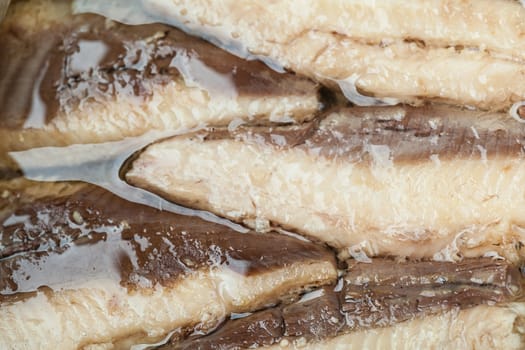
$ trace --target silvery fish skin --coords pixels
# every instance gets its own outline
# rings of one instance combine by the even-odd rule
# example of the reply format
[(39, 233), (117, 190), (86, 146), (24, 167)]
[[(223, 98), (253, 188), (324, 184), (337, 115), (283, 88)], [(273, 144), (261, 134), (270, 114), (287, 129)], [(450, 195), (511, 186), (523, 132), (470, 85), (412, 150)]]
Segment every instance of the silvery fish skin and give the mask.
[(130, 26), (112, 21), (102, 16), (91, 14), (72, 15), (70, 1), (32, 0), (11, 5), (7, 16), (0, 26), (1, 55), (0, 60), (0, 133), (3, 140), (0, 151), (20, 150), (35, 147), (114, 141), (156, 130), (179, 132), (205, 125), (227, 125), (232, 122), (252, 121), (258, 123), (303, 121), (311, 118), (320, 107), (316, 84), (305, 78), (275, 72), (258, 62), (247, 62), (172, 27), (158, 23)]
[(147, 147), (135, 160), (126, 177), (131, 184), (150, 190), (187, 206), (209, 210), (222, 216), (251, 225), (265, 220), (323, 242), (340, 250), (342, 255), (365, 259), (375, 256), (395, 256), (453, 261), (468, 257), (490, 256), (519, 261), (523, 256), (525, 222), (520, 210), (525, 204), (522, 185), (525, 181), (525, 126), (504, 114), (469, 111), (443, 106), (429, 106), (422, 108), (406, 107), (344, 108), (327, 113), (324, 119), (300, 126), (284, 127), (240, 127), (235, 130), (216, 129), (168, 139)]
[(243, 57), (260, 58), (276, 66), (292, 70), (332, 86), (339, 86), (350, 100), (360, 105), (394, 104), (398, 102), (419, 103), (421, 99), (430, 99), (492, 110), (507, 109), (515, 103), (525, 99), (525, 55), (525, 8), (516, 1), (504, 0), (481, 0), (477, 1), (447, 0), (389, 1), (305, 0), (261, 2), (228, 0), (208, 1), (143, 0), (145, 7), (162, 20), (199, 35)]
[(232, 312), (250, 312), (295, 296), (313, 287), (335, 283), (337, 276), (334, 253), (324, 247), (273, 232), (262, 236), (253, 232), (239, 233), (219, 224), (204, 221), (198, 218), (178, 215), (125, 201), (96, 186), (78, 183), (60, 183), (44, 184), (21, 180), (0, 183), (0, 348), (5, 349), (74, 349), (92, 346), (123, 348), (132, 344), (157, 341), (174, 330), (204, 332), (211, 329)]

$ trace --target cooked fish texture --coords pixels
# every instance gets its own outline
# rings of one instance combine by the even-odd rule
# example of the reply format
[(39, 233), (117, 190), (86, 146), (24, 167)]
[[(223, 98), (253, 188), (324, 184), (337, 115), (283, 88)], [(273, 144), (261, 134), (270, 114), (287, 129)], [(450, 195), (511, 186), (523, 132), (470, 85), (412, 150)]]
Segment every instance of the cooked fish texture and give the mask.
[(260, 348), (263, 349), (312, 349), (321, 350), (344, 349), (394, 349), (398, 350), (425, 349), (503, 349), (521, 349), (525, 346), (524, 335), (522, 324), (525, 316), (525, 303), (515, 303), (505, 306), (479, 306), (467, 310), (446, 312), (442, 314), (419, 318), (392, 326), (384, 328), (371, 329), (347, 334), (332, 338), (323, 342), (317, 342), (307, 343), (303, 338), (291, 342)]
[(41, 188), (39, 183), (28, 184), (22, 181), (23, 187), (13, 183), (2, 184), (0, 244), (0, 349), (74, 349), (91, 346), (122, 347), (131, 343), (159, 340), (173, 330), (204, 331), (214, 327), (230, 313), (252, 311), (271, 305), (316, 286), (335, 283), (337, 276), (334, 253), (321, 246), (277, 233), (259, 234), (253, 232), (239, 233), (221, 225), (204, 221), (195, 217), (186, 217), (127, 202), (96, 186), (71, 183), (49, 184)]
[[(231, 340), (238, 340), (236, 349), (246, 349), (250, 348), (265, 349), (320, 349), (324, 350), (345, 349), (396, 349), (400, 350), (419, 349), (472, 349), (522, 349), (525, 345), (522, 325), (525, 315), (525, 306), (522, 302), (503, 306), (478, 306), (471, 309), (450, 311), (439, 314), (424, 317), (382, 328), (367, 329), (318, 340), (308, 340), (303, 337), (292, 339), (284, 337), (274, 343), (272, 336), (277, 336), (282, 328), (282, 320), (276, 310), (263, 311), (252, 316), (242, 324), (238, 324), (240, 320), (232, 321), (229, 335), (216, 333), (217, 337), (209, 336), (187, 347), (187, 349), (221, 349), (220, 345), (230, 344)], [(166, 346), (161, 349), (179, 349), (185, 347)], [(253, 346), (255, 334), (256, 338), (257, 347)], [(247, 337), (247, 333), (252, 336)]]
[(165, 130), (180, 131), (203, 125), (227, 125), (233, 121), (302, 121), (311, 117), (319, 107), (316, 85), (307, 79), (288, 74), (279, 74), (257, 62), (247, 62), (167, 25), (153, 24), (130, 26), (118, 23), (94, 14), (72, 15), (69, 1), (33, 1), (16, 2), (11, 6), (7, 17), (0, 27), (0, 110), (0, 133), (2, 140), (0, 151), (10, 151), (42, 146), (111, 141), (142, 134), (151, 130)]
[(297, 127), (252, 128), (240, 127), (233, 131), (218, 129), (173, 138), (151, 145), (134, 162), (126, 178), (134, 185), (148, 189), (185, 205), (209, 210), (223, 216), (252, 225), (265, 220), (328, 243), (345, 254), (360, 258), (388, 255), (441, 260), (457, 260), (463, 257), (500, 256), (516, 262), (523, 256), (525, 222), (521, 210), (525, 203), (522, 185), (525, 181), (524, 144), (525, 126), (502, 114), (481, 113), (440, 106), (430, 106), (423, 108), (402, 107), (350, 108), (330, 112), (322, 121)]
[[(301, 347), (309, 343), (312, 348), (319, 346), (331, 348), (329, 344), (342, 342), (334, 339), (348, 333), (383, 327), (398, 327), (399, 323), (419, 318), (424, 328), (427, 319), (432, 324), (437, 321), (431, 315), (440, 315), (444, 320), (449, 312), (462, 316), (459, 310), (489, 304), (510, 302), (520, 297), (521, 277), (518, 267), (513, 267), (504, 262), (483, 258), (479, 259), (468, 259), (461, 263), (411, 262), (398, 263), (392, 260), (375, 259), (370, 263), (352, 263), (347, 272), (336, 288), (328, 287), (307, 294), (297, 303), (268, 309), (237, 319), (227, 321), (211, 334), (177, 343), (177, 338), (163, 348), (170, 349), (219, 349), (262, 348), (276, 344), (285, 348)], [(428, 341), (440, 343), (451, 340), (445, 332)], [(523, 345), (523, 330), (510, 330), (510, 334)], [(494, 346), (499, 349), (503, 338), (496, 338)], [(496, 306), (487, 313), (501, 312)], [(524, 317), (521, 311), (517, 316), (519, 322)], [(475, 338), (465, 337), (465, 341), (471, 343)], [(471, 348), (473, 344), (460, 348)]]
[[(481, 0), (473, 1), (453, 0), (381, 1), (349, 0), (282, 0), (267, 2), (226, 0), (212, 1), (142, 0), (150, 10), (166, 21), (244, 55), (262, 57), (284, 67), (306, 75), (332, 86), (339, 84), (350, 100), (365, 105), (383, 102), (390, 104), (397, 101), (417, 103), (420, 98), (440, 100), (462, 105), (470, 105), (492, 110), (509, 108), (513, 103), (525, 99), (525, 55), (525, 9), (518, 1), (502, 0)], [(380, 101), (360, 96), (376, 96)]]

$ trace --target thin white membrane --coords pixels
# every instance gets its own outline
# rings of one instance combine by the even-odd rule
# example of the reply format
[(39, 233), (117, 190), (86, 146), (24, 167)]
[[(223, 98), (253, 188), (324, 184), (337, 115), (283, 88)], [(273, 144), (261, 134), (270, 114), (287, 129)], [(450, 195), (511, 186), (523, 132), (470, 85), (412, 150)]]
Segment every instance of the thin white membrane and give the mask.
[[(238, 38), (233, 35), (229, 35), (220, 30), (220, 25), (216, 24), (208, 24), (204, 21), (194, 22), (186, 21), (181, 17), (177, 15), (169, 16), (171, 2), (161, 3), (163, 2), (133, 0), (133, 4), (137, 3), (135, 10), (140, 9), (142, 12), (131, 15), (127, 17), (113, 10), (105, 3), (100, 0), (93, 1), (79, 0), (73, 0), (77, 3), (76, 12), (93, 12), (101, 14), (111, 18), (129, 23), (148, 23), (153, 17), (155, 21), (172, 25), (181, 29), (189, 34), (201, 37), (221, 48), (239, 57), (250, 60), (260, 60), (276, 71), (283, 72), (286, 70), (286, 64), (283, 64), (270, 57), (252, 53), (249, 47)], [(344, 79), (339, 79), (319, 77), (325, 81), (330, 81), (337, 84), (347, 99), (356, 105), (361, 106), (384, 106), (395, 105), (401, 103), (399, 99), (392, 97), (377, 97), (364, 95), (359, 92), (356, 83), (359, 79), (359, 76), (351, 75)], [(493, 53), (494, 57), (499, 57), (500, 53)], [(523, 5), (525, 0), (517, 0)], [(145, 17), (140, 21), (140, 16)]]
[[(346, 98), (351, 102), (358, 106), (366, 107), (375, 106), (391, 106), (399, 104), (400, 102), (398, 99), (385, 97), (386, 98), (379, 98), (363, 95), (358, 92), (357, 88), (357, 84), (359, 77), (356, 73), (346, 79), (340, 80), (335, 80), (341, 90)], [(330, 80), (335, 81), (333, 79), (325, 78)]]
[(525, 119), (523, 117), (522, 118), (518, 112), (520, 108), (525, 106), (525, 101), (521, 101), (512, 105), (511, 109), (510, 109), (509, 113), (512, 118), (521, 123), (525, 123)]
[(110, 1), (96, 0), (72, 0), (72, 9), (74, 14), (81, 13), (93, 13), (98, 14), (122, 23), (133, 25), (145, 24), (158, 22), (157, 16), (151, 15), (145, 10), (142, 4), (142, 0), (114, 0)]
[(124, 163), (132, 154), (157, 140), (170, 136), (174, 136), (173, 132), (151, 131), (139, 137), (129, 138), (120, 141), (95, 144), (77, 144), (65, 147), (48, 147), (36, 148), (25, 151), (13, 152), (8, 153), (18, 164), (23, 171), (25, 177), (30, 180), (47, 182), (64, 181), (82, 181), (99, 186), (126, 200), (182, 215), (199, 217), (204, 220), (224, 225), (236, 231), (243, 233), (248, 232), (247, 229), (226, 219), (222, 219), (209, 212), (187, 208), (168, 201), (148, 191), (129, 185), (119, 177), (119, 171)]
[(131, 346), (130, 350), (145, 350), (154, 349), (155, 347), (163, 345), (167, 343), (176, 332), (176, 330), (174, 330), (161, 340), (155, 343), (149, 344), (138, 344)]
[(280, 64), (271, 58), (264, 56), (251, 54), (247, 48), (239, 41), (226, 37), (214, 35), (212, 30), (208, 33), (204, 34), (198, 27), (189, 25), (170, 17), (163, 16), (151, 10), (150, 12), (143, 0), (118, 0), (109, 2), (101, 0), (73, 0), (73, 14), (88, 13), (95, 13), (125, 24), (137, 25), (157, 22), (172, 25), (191, 35), (201, 37), (224, 50), (230, 53), (247, 60), (260, 60), (277, 72), (282, 73), (286, 72), (285, 68)]
[[(142, 24), (156, 22), (165, 23), (176, 27), (191, 35), (201, 37), (224, 50), (239, 57), (249, 60), (259, 60), (265, 63), (269, 67), (277, 72), (282, 73), (286, 72), (285, 67), (271, 58), (266, 56), (256, 55), (252, 54), (248, 48), (239, 40), (221, 35), (212, 28), (203, 29), (190, 23), (185, 23), (180, 21), (173, 17), (160, 16), (160, 11), (149, 11), (146, 3), (140, 0), (132, 0), (131, 3), (121, 0), (109, 3), (101, 0), (90, 1), (84, 0), (73, 0), (73, 13), (96, 13), (120, 22), (128, 24)], [(361, 94), (358, 92), (356, 84), (360, 77), (354, 74), (346, 79), (339, 80), (323, 77), (324, 80), (329, 80), (337, 83), (346, 98), (351, 102), (359, 106), (386, 106), (395, 105), (401, 103), (398, 99), (386, 97), (384, 98), (378, 98)]]

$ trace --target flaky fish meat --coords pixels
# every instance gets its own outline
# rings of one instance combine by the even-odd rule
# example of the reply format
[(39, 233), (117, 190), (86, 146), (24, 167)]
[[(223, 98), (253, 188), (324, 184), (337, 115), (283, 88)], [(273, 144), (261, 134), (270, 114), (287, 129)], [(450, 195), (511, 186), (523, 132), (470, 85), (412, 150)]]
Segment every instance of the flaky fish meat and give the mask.
[(264, 220), (327, 243), (348, 255), (363, 258), (383, 255), (442, 260), (457, 260), (463, 257), (493, 256), (518, 261), (523, 256), (525, 221), (520, 209), (525, 205), (523, 186), (525, 182), (525, 126), (503, 114), (468, 111), (442, 106), (422, 107), (356, 107), (339, 109), (331, 112), (322, 120), (296, 127), (216, 129), (169, 139), (149, 146), (134, 161), (126, 177), (132, 184), (148, 189), (179, 203), (212, 211), (222, 216), (253, 225)]
[(263, 235), (252, 232), (242, 233), (222, 225), (205, 221), (196, 217), (183, 216), (128, 202), (96, 186), (77, 183), (42, 184), (12, 181), (1, 185), (0, 267), (0, 349), (46, 349), (129, 348), (130, 344), (157, 341), (175, 330), (202, 332), (212, 329), (232, 312), (243, 313), (266, 307), (316, 286), (335, 283), (337, 276), (334, 253), (324, 247), (275, 232)]
[(452, 0), (377, 1), (355, 0), (281, 0), (269, 2), (244, 0), (197, 1), (161, 0), (142, 0), (148, 9), (161, 19), (194, 34), (200, 35), (242, 56), (260, 58), (285, 69), (290, 69), (332, 86), (339, 86), (350, 100), (360, 105), (394, 104), (398, 102), (418, 103), (419, 99), (431, 99), (492, 110), (507, 109), (512, 105), (525, 99), (525, 85), (523, 81), (525, 74), (525, 9), (518, 1), (504, 0), (478, 0), (474, 1)]
[(71, 1), (33, 1), (13, 3), (6, 18), (0, 25), (0, 121), (1, 151), (12, 151), (36, 147), (112, 141), (143, 134), (152, 130), (179, 132), (205, 125), (225, 125), (247, 121), (258, 123), (302, 121), (311, 118), (320, 105), (315, 84), (306, 79), (289, 74), (279, 74), (259, 63), (242, 60), (203, 41), (164, 24), (125, 25), (94, 14), (71, 14)]
[(299, 349), (303, 348), (314, 349), (392, 349), (446, 348), (519, 349), (525, 345), (523, 323), (525, 312), (523, 303), (514, 303), (521, 295), (521, 275), (519, 269), (507, 263), (486, 258), (474, 258), (459, 263), (441, 262), (398, 262), (387, 259), (375, 259), (369, 263), (350, 262), (346, 273), (335, 287), (327, 287), (305, 294), (298, 302), (268, 309), (227, 321), (211, 333), (204, 336), (193, 336), (181, 342), (176, 336), (161, 349), (197, 349), (202, 350), (225, 349)]

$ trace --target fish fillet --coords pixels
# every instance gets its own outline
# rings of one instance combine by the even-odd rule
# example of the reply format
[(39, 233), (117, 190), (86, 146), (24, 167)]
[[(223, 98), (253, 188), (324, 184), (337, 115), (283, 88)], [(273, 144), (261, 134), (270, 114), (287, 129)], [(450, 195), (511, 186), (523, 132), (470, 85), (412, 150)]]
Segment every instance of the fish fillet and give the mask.
[(335, 283), (337, 276), (334, 253), (321, 246), (277, 233), (264, 234), (236, 232), (224, 226), (192, 217), (186, 217), (127, 202), (98, 187), (75, 183), (61, 183), (45, 186), (24, 181), (19, 184), (2, 184), (0, 243), (0, 349), (74, 349), (86, 347), (126, 348), (131, 343), (157, 341), (173, 330), (196, 331), (204, 332), (214, 327), (232, 312), (247, 312), (269, 306), (316, 286)]
[(514, 103), (525, 99), (525, 55), (525, 8), (515, 0), (484, 0), (468, 1), (458, 0), (376, 1), (354, 0), (282, 0), (267, 2), (226, 0), (212, 1), (142, 0), (147, 7), (162, 20), (201, 36), (243, 56), (263, 57), (283, 67), (306, 75), (332, 86), (339, 85), (350, 100), (361, 105), (402, 102), (416, 103), (420, 98), (437, 100), (489, 109), (507, 109)]
[(0, 58), (0, 135), (3, 141), (0, 146), (0, 151), (10, 151), (45, 146), (112, 141), (154, 130), (182, 131), (204, 125), (227, 125), (231, 122), (249, 121), (262, 123), (266, 121), (287, 122), (308, 120), (319, 107), (316, 85), (308, 80), (291, 74), (279, 74), (257, 62), (248, 62), (227, 53), (201, 40), (189, 36), (172, 27), (161, 24), (130, 26), (115, 22), (94, 14), (71, 15), (71, 1), (33, 1), (13, 3), (5, 20), (0, 26), (0, 49), (3, 53)]
[[(397, 348), (412, 348), (426, 340), (425, 348), (434, 348), (441, 344), (463, 348), (491, 345), (495, 348), (507, 348), (503, 345), (515, 347), (524, 346), (525, 336), (523, 327), (524, 311), (523, 304), (508, 305), (521, 296), (521, 276), (519, 270), (504, 263), (485, 258), (465, 260), (461, 263), (407, 262), (401, 263), (390, 260), (376, 259), (371, 263), (352, 263), (344, 277), (336, 287), (326, 287), (304, 295), (299, 302), (272, 308), (227, 321), (216, 330), (205, 336), (195, 336), (181, 342), (175, 337), (161, 349), (189, 349), (266, 348), (272, 346), (287, 348), (299, 348), (304, 347), (333, 349), (351, 340), (352, 348), (384, 348), (390, 342)], [(499, 317), (504, 319), (500, 328), (491, 331), (481, 336), (491, 322), (496, 322)], [(484, 325), (472, 327), (469, 323), (481, 314), (486, 314)], [(411, 346), (402, 347), (406, 336), (413, 337)], [(429, 337), (426, 329), (436, 328), (436, 332)], [(391, 283), (393, 270), (399, 279), (395, 278), (395, 284)], [(465, 343), (458, 347), (458, 341)]]
[(129, 182), (191, 207), (202, 208), (250, 225), (265, 220), (327, 243), (345, 254), (360, 258), (384, 255), (442, 260), (457, 260), (463, 257), (501, 256), (515, 262), (523, 257), (525, 221), (521, 212), (525, 199), (522, 185), (525, 181), (524, 144), (525, 126), (503, 114), (482, 113), (441, 106), (431, 106), (423, 108), (403, 107), (350, 108), (333, 111), (320, 121), (295, 127), (216, 129), (169, 139), (149, 146), (136, 159), (126, 176)]
[(264, 349), (314, 349), (318, 350), (351, 349), (369, 350), (376, 349), (408, 350), (425, 349), (448, 349), (452, 350), (463, 349), (522, 349), (525, 345), (524, 329), (523, 324), (525, 317), (525, 304), (517, 303), (502, 307), (492, 306), (479, 306), (469, 310), (447, 312), (443, 314), (413, 320), (390, 327), (355, 332), (330, 339), (323, 342), (306, 343), (302, 340), (260, 348)]

